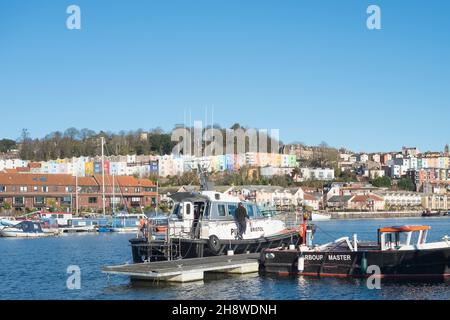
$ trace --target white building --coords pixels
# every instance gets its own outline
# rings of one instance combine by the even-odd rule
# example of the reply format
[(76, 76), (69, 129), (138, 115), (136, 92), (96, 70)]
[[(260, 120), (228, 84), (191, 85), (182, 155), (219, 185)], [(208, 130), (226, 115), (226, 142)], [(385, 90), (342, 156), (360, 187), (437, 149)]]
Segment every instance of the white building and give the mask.
[(291, 175), (293, 170), (293, 168), (289, 167), (281, 167), (265, 166), (267, 167), (262, 167), (260, 171), (261, 171), (261, 176), (265, 177), (266, 178), (271, 178), (274, 176), (280, 176)]
[(369, 160), (369, 156), (366, 154), (361, 154), (359, 157), (359, 162), (364, 163), (368, 162)]
[(326, 168), (300, 168), (301, 176), (301, 180), (303, 181), (312, 180), (316, 180), (327, 181), (334, 180), (335, 176), (335, 174), (334, 169)]
[(390, 206), (399, 207), (420, 207), (422, 203), (422, 194), (414, 192), (398, 191), (384, 191), (379, 194), (384, 198), (386, 205)]

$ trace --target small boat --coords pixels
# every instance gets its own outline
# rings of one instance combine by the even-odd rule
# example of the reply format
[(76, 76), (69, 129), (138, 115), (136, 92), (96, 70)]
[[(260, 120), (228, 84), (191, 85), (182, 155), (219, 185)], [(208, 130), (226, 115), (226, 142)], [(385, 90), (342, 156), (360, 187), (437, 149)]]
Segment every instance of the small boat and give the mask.
[(311, 221), (315, 221), (313, 222), (320, 221), (327, 221), (331, 220), (331, 215), (322, 214), (316, 213), (313, 212), (311, 215)]
[(427, 210), (422, 213), (422, 217), (438, 217), (442, 216), (441, 212), (439, 211), (433, 211)]
[(13, 226), (5, 227), (0, 230), (0, 236), (5, 237), (15, 237), (30, 238), (45, 237), (55, 235), (52, 233), (48, 233), (44, 232), (41, 226), (41, 222), (31, 221), (23, 221)]
[(111, 228), (111, 232), (122, 233), (138, 233), (140, 228), (140, 219), (147, 219), (147, 215), (146, 217), (145, 214), (136, 214), (120, 213), (114, 215), (112, 222)]
[(60, 228), (61, 233), (83, 233), (96, 232), (97, 230), (97, 223), (95, 220), (82, 218), (71, 218), (73, 219), (68, 219), (68, 225)]
[(374, 268), (380, 270), (376, 277), (384, 279), (407, 279), (418, 280), (423, 279), (444, 280), (450, 277), (450, 239), (447, 235), (439, 242), (426, 243), (430, 226), (395, 226), (378, 229), (378, 242), (372, 243), (358, 242), (356, 234), (352, 240), (348, 237), (341, 238), (333, 242), (321, 246), (303, 245), (298, 248), (286, 250), (282, 248), (264, 250), (260, 255), (260, 274), (271, 274), (322, 277), (350, 277), (365, 278), (374, 275), (367, 270)]
[(102, 233), (109, 233), (113, 232), (112, 228), (110, 227), (99, 227), (98, 229), (97, 227), (97, 232)]

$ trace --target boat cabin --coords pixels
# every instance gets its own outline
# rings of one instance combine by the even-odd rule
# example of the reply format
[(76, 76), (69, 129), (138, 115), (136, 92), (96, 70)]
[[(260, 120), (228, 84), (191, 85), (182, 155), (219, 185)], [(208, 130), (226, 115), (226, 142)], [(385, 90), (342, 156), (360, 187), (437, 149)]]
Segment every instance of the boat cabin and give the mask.
[(27, 221), (23, 221), (13, 227), (16, 229), (19, 229), (23, 231), (25, 233), (43, 233), (43, 231), (40, 223), (39, 222), (31, 221), (25, 220)]
[(389, 250), (400, 250), (403, 248), (414, 246), (420, 246), (426, 244), (428, 232), (432, 228), (428, 226), (395, 226), (393, 227), (382, 228), (378, 230), (378, 234), (379, 244), (382, 251)]
[(237, 232), (237, 228), (235, 220), (235, 213), (240, 202), (244, 205), (251, 222), (245, 236), (253, 239), (253, 236), (257, 238), (282, 231), (285, 227), (283, 221), (278, 221), (265, 217), (259, 209), (256, 204), (248, 202), (242, 201), (237, 197), (231, 195), (213, 191), (204, 191), (200, 193), (179, 193), (175, 194), (171, 197), (175, 203), (169, 221), (169, 227), (172, 232), (179, 235), (184, 234), (196, 239), (203, 238), (208, 238), (212, 235), (218, 236), (221, 239), (235, 239)]
[(68, 226), (69, 224), (69, 220), (74, 218), (72, 213), (58, 212), (42, 212), (39, 214), (42, 219), (50, 219), (55, 220), (59, 227), (60, 226)]

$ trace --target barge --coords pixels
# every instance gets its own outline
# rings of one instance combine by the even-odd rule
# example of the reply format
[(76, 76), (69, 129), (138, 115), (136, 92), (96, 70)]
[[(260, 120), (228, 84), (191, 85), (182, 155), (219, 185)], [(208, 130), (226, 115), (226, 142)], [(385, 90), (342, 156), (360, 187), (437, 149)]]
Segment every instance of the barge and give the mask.
[(273, 274), (288, 276), (337, 277), (345, 277), (366, 278), (374, 275), (384, 279), (399, 279), (418, 280), (423, 279), (444, 280), (450, 278), (450, 239), (447, 235), (439, 242), (427, 243), (427, 236), (431, 228), (427, 226), (396, 226), (378, 229), (378, 241), (374, 243), (358, 241), (356, 234), (352, 239), (345, 237), (321, 246), (308, 246), (303, 244), (294, 250), (280, 248), (263, 250), (259, 260), (260, 265), (259, 270), (262, 275)]

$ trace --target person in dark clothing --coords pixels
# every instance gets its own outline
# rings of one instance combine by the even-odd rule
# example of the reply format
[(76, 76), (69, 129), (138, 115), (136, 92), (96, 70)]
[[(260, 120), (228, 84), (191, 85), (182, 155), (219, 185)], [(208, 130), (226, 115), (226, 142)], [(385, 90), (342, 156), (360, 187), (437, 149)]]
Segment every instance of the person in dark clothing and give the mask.
[(235, 217), (238, 228), (237, 238), (242, 241), (244, 235), (246, 231), (247, 221), (245, 220), (250, 218), (249, 217), (245, 208), (242, 203), (239, 203), (237, 210), (236, 208)]

